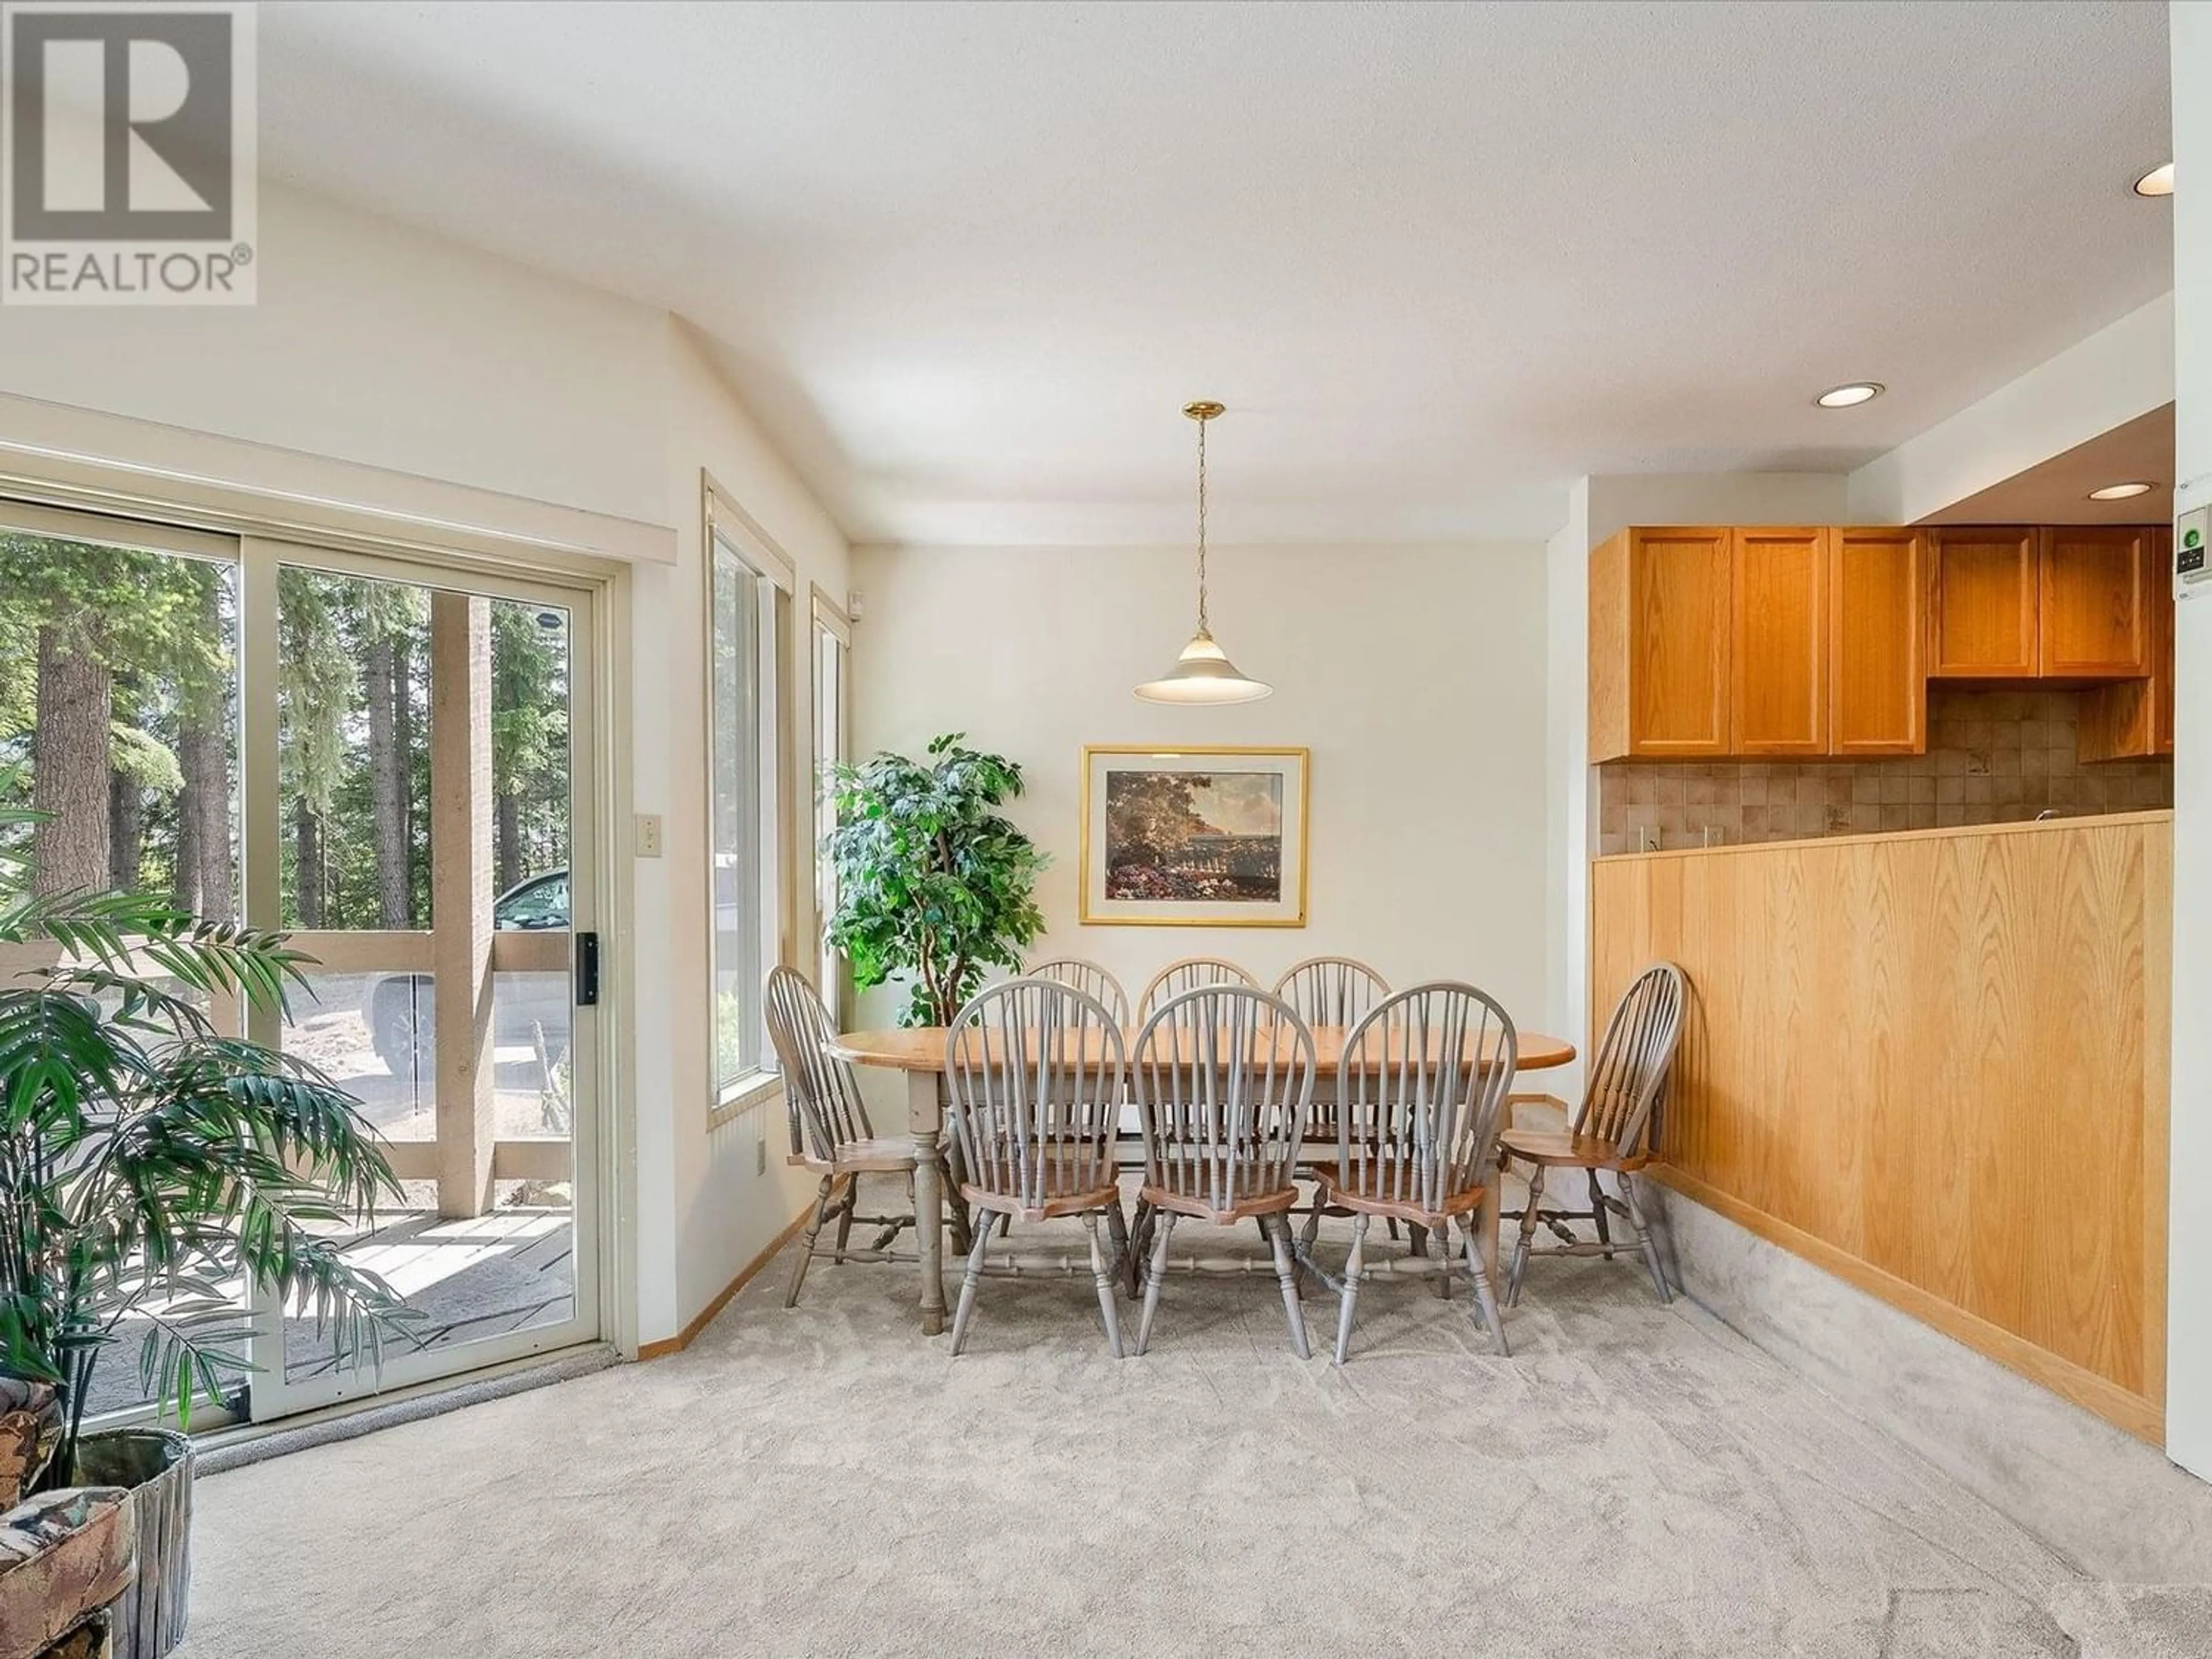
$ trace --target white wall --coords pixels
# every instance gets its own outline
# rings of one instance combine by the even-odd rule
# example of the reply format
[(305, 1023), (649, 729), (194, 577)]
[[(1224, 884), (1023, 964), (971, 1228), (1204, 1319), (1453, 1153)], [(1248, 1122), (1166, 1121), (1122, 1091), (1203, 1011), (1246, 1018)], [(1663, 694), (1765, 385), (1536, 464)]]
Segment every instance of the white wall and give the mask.
[[(171, 428), (226, 441), (184, 447), (245, 489), (304, 493), (323, 504), (366, 501), (365, 466), (501, 495), (465, 499), (472, 523), (537, 539), (563, 520), (542, 505), (605, 516), (599, 547), (644, 547), (676, 564), (640, 563), (629, 574), (628, 725), (610, 737), (631, 784), (605, 830), (634, 910), (626, 949), (640, 984), (610, 988), (615, 1003), (635, 997), (636, 1018), (617, 1101), (635, 1176), (618, 1201), (629, 1255), (622, 1293), (635, 1340), (672, 1337), (787, 1224), (799, 1202), (781, 1165), (782, 1108), (775, 1101), (709, 1133), (700, 473), (705, 467), (793, 558), (799, 573), (789, 685), (802, 781), (811, 743), (806, 588), (844, 592), (848, 569), (844, 540), (702, 356), (690, 331), (667, 314), (319, 199), (264, 185), (260, 305), (251, 308), (0, 309), (0, 394), (69, 406), (56, 423), (110, 447), (106, 459), (147, 465), (180, 452)], [(664, 859), (629, 860), (631, 813), (661, 813), (669, 834)], [(754, 1139), (769, 1137), (769, 1173), (756, 1177)], [(797, 880), (808, 890), (811, 852), (802, 836)]]
[[(1589, 1030), (1588, 865), (1593, 838), (1594, 793), (1589, 761), (1588, 634), (1590, 478), (1582, 478), (1569, 491), (1567, 521), (1547, 542), (1546, 553), (1547, 668), (1546, 744), (1547, 845), (1546, 888), (1551, 926), (1547, 940), (1547, 1018), (1551, 1030), (1577, 1039), (1578, 1049)], [(1553, 1091), (1571, 1101), (1579, 1095), (1580, 1061)]]
[(262, 268), (258, 304), (250, 307), (0, 307), (0, 386), (11, 392), (634, 519), (665, 523), (662, 355), (665, 313), (267, 182), (260, 193)]
[[(1544, 552), (1539, 544), (1229, 547), (1213, 553), (1214, 628), (1235, 661), (1276, 689), (1259, 703), (1200, 710), (1139, 702), (1129, 688), (1164, 671), (1190, 633), (1193, 604), (1192, 556), (1186, 549), (860, 549), (854, 578), (866, 603), (856, 631), (856, 753), (889, 747), (915, 754), (933, 735), (953, 729), (1024, 765), (1029, 790), (1012, 814), (1054, 860), (1039, 890), (1050, 933), (1037, 951), (1096, 958), (1136, 990), (1157, 967), (1183, 954), (1225, 954), (1268, 980), (1300, 956), (1335, 951), (1365, 958), (1396, 984), (1450, 975), (1490, 988), (1521, 1023), (1542, 1030), (1546, 1017)], [(1303, 744), (1312, 750), (1310, 922), (1304, 929), (1166, 928), (1078, 925), (1081, 748), (1085, 743)], [(866, 1018), (892, 1019), (896, 999), (876, 993)]]
[[(2212, 1212), (2205, 1203), (2212, 1185), (2212, 1018), (2207, 1015), (2204, 987), (2212, 981), (2212, 871), (2202, 854), (2212, 831), (2212, 591), (2202, 587), (2177, 610), (2176, 845), (2168, 1285), (2167, 1453), (2177, 1463), (2212, 1480)], [(2184, 186), (2173, 198), (2177, 513), (2212, 502), (2212, 194)], [(2212, 7), (2199, 1), (2171, 8), (2174, 144), (2177, 178), (2212, 180), (2212, 112), (2196, 94), (2197, 69), (2212, 77)]]
[[(784, 1165), (788, 1138), (780, 1097), (709, 1130), (708, 840), (706, 787), (704, 551), (699, 498), (702, 465), (797, 566), (787, 672), (781, 690), (794, 750), (786, 805), (801, 815), (794, 880), (801, 895), (811, 893), (811, 726), (810, 583), (842, 597), (849, 579), (845, 541), (704, 358), (688, 328), (672, 322), (668, 333), (668, 486), (677, 515), (678, 562), (673, 569), (640, 570), (635, 629), (640, 684), (664, 688), (637, 712), (633, 752), (654, 755), (655, 778), (637, 783), (640, 808), (666, 814), (666, 859), (638, 862), (641, 897), (649, 884), (666, 894), (666, 955), (641, 957), (641, 984), (651, 988), (637, 1011), (639, 1098), (672, 1103), (667, 1115), (641, 1114), (641, 1127), (667, 1133), (642, 1192), (667, 1194), (665, 1211), (647, 1203), (640, 1219), (666, 1258), (644, 1257), (646, 1291), (672, 1297), (665, 1335), (702, 1310), (793, 1217), (813, 1187)], [(766, 1139), (766, 1175), (756, 1174), (761, 1139)], [(800, 965), (811, 963), (811, 951), (799, 946)]]
[(1862, 524), (1911, 523), (2162, 405), (2175, 395), (2175, 298), (2168, 295), (2149, 302), (1850, 475), (1850, 522)]

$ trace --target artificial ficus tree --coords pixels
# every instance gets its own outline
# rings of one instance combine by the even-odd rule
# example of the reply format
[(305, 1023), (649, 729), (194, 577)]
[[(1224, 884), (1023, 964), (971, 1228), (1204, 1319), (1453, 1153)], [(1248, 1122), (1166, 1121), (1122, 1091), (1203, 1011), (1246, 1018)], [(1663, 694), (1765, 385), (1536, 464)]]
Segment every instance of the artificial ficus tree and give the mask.
[(964, 733), (950, 733), (927, 745), (927, 763), (886, 751), (859, 764), (831, 768), (826, 783), (835, 800), (836, 826), (825, 843), (837, 877), (838, 906), (825, 927), (829, 942), (848, 959), (856, 985), (864, 991), (902, 973), (914, 976), (912, 994), (901, 1018), (908, 1025), (948, 1025), (993, 966), (1015, 968), (1043, 928), (1033, 889), (1047, 858), (998, 809), (1023, 791), (1022, 769), (1009, 759), (963, 747)]

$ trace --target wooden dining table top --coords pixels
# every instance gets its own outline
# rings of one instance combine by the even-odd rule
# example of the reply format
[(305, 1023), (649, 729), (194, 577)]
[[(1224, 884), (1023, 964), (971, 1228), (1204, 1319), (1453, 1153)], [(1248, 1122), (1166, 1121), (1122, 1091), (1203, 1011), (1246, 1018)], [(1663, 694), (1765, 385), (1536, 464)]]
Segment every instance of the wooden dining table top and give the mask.
[[(842, 1033), (829, 1040), (830, 1050), (849, 1062), (904, 1072), (941, 1072), (945, 1068), (947, 1030), (940, 1026)], [(1576, 1048), (1565, 1039), (1527, 1030), (1517, 1030), (1516, 1070), (1546, 1070), (1565, 1065), (1576, 1058)], [(1316, 1075), (1331, 1077), (1344, 1068), (1343, 1048), (1347, 1028), (1337, 1026), (1310, 1027), (1314, 1040)], [(1380, 1070), (1387, 1054), (1401, 1047), (1394, 1040), (1385, 1048), (1379, 1036), (1363, 1070)], [(1102, 1058), (1103, 1039), (1091, 1032), (1081, 1063), (1097, 1065)], [(1274, 1047), (1277, 1060), (1288, 1060), (1292, 1044), (1286, 1027)], [(1496, 1054), (1498, 1035), (1493, 1030), (1484, 1042), (1486, 1059)], [(1125, 1043), (1134, 1036), (1133, 1031), (1124, 1034)]]

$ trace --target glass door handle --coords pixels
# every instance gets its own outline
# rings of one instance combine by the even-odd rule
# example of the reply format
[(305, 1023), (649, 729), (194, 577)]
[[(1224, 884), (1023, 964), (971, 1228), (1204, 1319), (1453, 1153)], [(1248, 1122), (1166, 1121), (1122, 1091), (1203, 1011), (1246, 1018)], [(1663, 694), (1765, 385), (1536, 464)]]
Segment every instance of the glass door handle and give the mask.
[(574, 982), (575, 1005), (581, 1006), (596, 1006), (599, 999), (600, 973), (599, 939), (597, 932), (582, 932), (575, 934)]

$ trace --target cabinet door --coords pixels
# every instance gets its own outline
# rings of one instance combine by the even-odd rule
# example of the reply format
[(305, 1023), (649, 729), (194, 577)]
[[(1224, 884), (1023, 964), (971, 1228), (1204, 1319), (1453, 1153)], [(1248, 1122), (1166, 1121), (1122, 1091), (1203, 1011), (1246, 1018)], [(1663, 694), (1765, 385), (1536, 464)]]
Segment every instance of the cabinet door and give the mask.
[(2002, 527), (1992, 529), (1938, 529), (1933, 532), (1934, 550), (1930, 675), (1942, 678), (2019, 679), (2038, 674), (2038, 537), (2032, 528)]
[(1829, 672), (1831, 682), (1830, 753), (1844, 757), (1924, 753), (1927, 693), (1924, 654), (1925, 533), (1909, 528), (1839, 528), (1830, 532)]
[(1732, 574), (1732, 535), (1727, 528), (1635, 530), (1631, 536), (1630, 750), (1650, 759), (1725, 756), (1730, 738), (1728, 714)]
[(2149, 672), (2148, 620), (2144, 578), (2148, 531), (2135, 526), (2086, 526), (2047, 528), (2042, 532), (2040, 564), (2039, 673), (2046, 678), (2117, 678), (2142, 677)]
[(1735, 529), (1733, 538), (1731, 752), (1739, 755), (1813, 756), (1828, 751), (1828, 703), (1826, 640), (1828, 532), (1821, 528), (1754, 528)]
[(2082, 762), (2156, 757), (2172, 754), (2174, 684), (2174, 608), (2169, 583), (2170, 532), (2156, 527), (2144, 533), (2141, 560), (2150, 663), (2148, 678), (2122, 680), (2091, 688), (2082, 695), (2079, 715), (2078, 754)]

